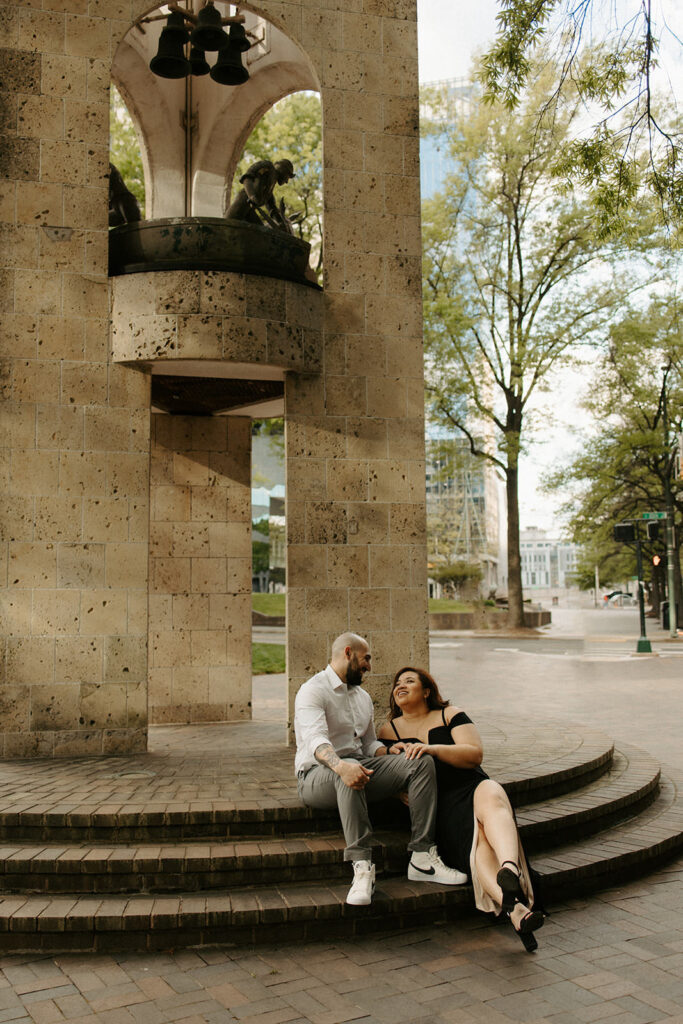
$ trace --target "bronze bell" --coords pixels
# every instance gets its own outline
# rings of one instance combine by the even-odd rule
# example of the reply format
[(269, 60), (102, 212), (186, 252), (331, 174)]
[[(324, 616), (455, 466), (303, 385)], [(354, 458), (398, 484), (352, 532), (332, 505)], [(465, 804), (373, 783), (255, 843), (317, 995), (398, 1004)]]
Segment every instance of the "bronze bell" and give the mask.
[(150, 62), (150, 68), (155, 75), (170, 79), (179, 79), (187, 76), (190, 72), (190, 64), (185, 55), (185, 45), (189, 37), (183, 15), (177, 12), (171, 12), (168, 17), (160, 36), (157, 54)]
[[(242, 50), (234, 45), (231, 38), (229, 45), (219, 52), (218, 58), (210, 72), (210, 77), (219, 84), (236, 86), (245, 83), (249, 78), (249, 73), (242, 63), (241, 56)], [(231, 37), (233, 32), (234, 24), (231, 28)]]
[(245, 52), (250, 48), (250, 44), (247, 38), (245, 27), (242, 23), (231, 23), (229, 33), (229, 43), (241, 52)]
[(204, 52), (193, 45), (191, 48), (189, 61), (191, 69), (192, 76), (202, 76), (210, 73), (210, 66), (206, 60)]
[(191, 34), (191, 41), (192, 45), (204, 51), (219, 51), (228, 45), (228, 36), (222, 27), (222, 21), (220, 12), (214, 6), (210, 0), (199, 12), (197, 23)]

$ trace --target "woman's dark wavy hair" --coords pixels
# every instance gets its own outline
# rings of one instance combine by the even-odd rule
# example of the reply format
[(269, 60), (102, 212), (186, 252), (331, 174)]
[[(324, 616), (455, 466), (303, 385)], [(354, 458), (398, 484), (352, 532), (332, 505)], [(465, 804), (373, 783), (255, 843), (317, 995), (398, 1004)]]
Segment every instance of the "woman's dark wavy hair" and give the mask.
[(409, 671), (417, 674), (424, 689), (428, 689), (429, 691), (426, 701), (429, 710), (439, 710), (450, 705), (449, 701), (443, 698), (440, 693), (436, 682), (429, 672), (421, 668), (410, 666), (404, 666), (396, 672), (392, 684), (390, 699), (389, 722), (403, 714), (396, 704), (394, 698), (394, 690), (401, 675)]

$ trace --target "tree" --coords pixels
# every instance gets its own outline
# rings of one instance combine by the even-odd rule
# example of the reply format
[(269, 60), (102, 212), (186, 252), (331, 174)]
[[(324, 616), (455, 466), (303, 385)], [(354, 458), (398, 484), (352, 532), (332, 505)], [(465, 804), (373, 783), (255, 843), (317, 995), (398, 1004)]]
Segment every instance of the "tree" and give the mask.
[(130, 115), (117, 89), (112, 83), (110, 90), (110, 160), (120, 172), (128, 188), (138, 200), (143, 218), (145, 214), (145, 185), (140, 143)]
[[(424, 302), (428, 392), (433, 418), (458, 429), (468, 440), (473, 454), (491, 460), (502, 472), (506, 482), (508, 517), (509, 622), (514, 627), (524, 627), (519, 544), (519, 458), (529, 425), (529, 402), (561, 360), (571, 359), (576, 347), (594, 337), (613, 313), (619, 292), (610, 259), (616, 257), (616, 244), (609, 249), (597, 239), (593, 207), (572, 193), (559, 194), (554, 176), (556, 153), (570, 140), (581, 115), (581, 101), (574, 90), (557, 91), (557, 75), (547, 63), (530, 84), (514, 113), (501, 103), (481, 104), (453, 121), (444, 116), (437, 96), (430, 96), (433, 116), (428, 130), (442, 133), (456, 170), (447, 178), (443, 193), (425, 204), (423, 244)], [(623, 268), (621, 286), (628, 287)]]
[[(592, 417), (591, 437), (568, 465), (547, 476), (546, 490), (565, 489), (570, 493), (562, 506), (572, 538), (585, 549), (581, 568), (586, 574), (597, 564), (602, 579), (621, 580), (635, 573), (633, 552), (613, 540), (613, 524), (636, 517), (645, 511), (666, 510), (667, 492), (675, 463), (673, 439), (683, 428), (683, 334), (676, 292), (654, 297), (645, 309), (628, 309), (609, 329), (610, 346), (597, 361), (596, 373), (584, 404)], [(651, 567), (651, 595), (656, 605), (663, 581), (663, 570), (652, 567), (652, 555), (663, 553), (664, 539), (648, 543), (643, 529), (644, 562)], [(682, 607), (679, 549), (674, 549), (674, 566), (677, 608)], [(671, 501), (677, 523), (683, 522), (683, 494), (672, 492)], [(665, 425), (665, 399), (670, 421)]]
[(311, 244), (311, 264), (316, 274), (320, 273), (322, 265), (322, 115), (319, 95), (308, 92), (300, 92), (289, 96), (275, 104), (258, 123), (249, 138), (237, 167), (233, 188), (233, 195), (239, 188), (239, 178), (251, 164), (262, 159), (275, 160), (285, 158), (291, 160), (295, 170), (295, 178), (277, 192), (283, 197), (288, 209), (303, 210), (303, 219), (296, 227), (301, 238)]
[[(510, 110), (518, 105), (532, 66), (531, 56), (540, 42), (552, 37), (552, 48), (561, 67), (558, 89), (569, 80), (596, 119), (592, 129), (573, 142), (562, 155), (561, 164), (566, 174), (590, 186), (601, 215), (601, 230), (610, 231), (626, 208), (640, 196), (654, 194), (665, 223), (680, 226), (683, 216), (683, 136), (681, 119), (669, 99), (671, 77), (661, 73), (662, 90), (659, 96), (654, 87), (664, 39), (672, 51), (672, 67), (680, 62), (681, 42), (662, 11), (658, 22), (653, 15), (651, 0), (629, 0), (609, 6), (596, 0), (500, 0), (498, 36), (482, 60), (481, 76), (489, 99), (503, 100)], [(592, 37), (596, 23), (602, 28), (599, 46)], [(587, 54), (586, 43), (593, 45)]]
[[(270, 560), (270, 542), (258, 539), (252, 539), (252, 574), (264, 573), (268, 571)], [(269, 518), (266, 516), (252, 524), (253, 532), (269, 538), (270, 528)]]
[(436, 580), (443, 584), (447, 597), (454, 598), (462, 591), (461, 596), (466, 599), (476, 595), (482, 576), (482, 570), (479, 564), (458, 561), (436, 567), (430, 571), (430, 575)]

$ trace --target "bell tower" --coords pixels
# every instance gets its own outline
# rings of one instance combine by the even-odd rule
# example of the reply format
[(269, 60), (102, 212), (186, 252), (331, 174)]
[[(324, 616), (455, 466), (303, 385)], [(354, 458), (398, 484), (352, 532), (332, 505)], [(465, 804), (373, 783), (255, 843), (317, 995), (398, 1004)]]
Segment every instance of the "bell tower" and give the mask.
[[(9, 42), (3, 53), (2, 230), (0, 281), (2, 364), (6, 398), (2, 413), (4, 493), (0, 510), (3, 565), (0, 728), (3, 757), (105, 754), (145, 749), (148, 721), (231, 721), (250, 715), (250, 417), (285, 414), (287, 576), (287, 661), (290, 693), (325, 662), (332, 637), (349, 627), (368, 636), (374, 652), (373, 692), (384, 705), (390, 672), (400, 663), (428, 661), (425, 533), (416, 20), (413, 0), (371, 0), (361, 13), (351, 0), (321, 11), (297, 0), (239, 8), (251, 46), (242, 59), (250, 78), (233, 87), (208, 74), (169, 79), (149, 70), (170, 12), (108, 0), (89, 13), (46, 0), (42, 10), (11, 4), (6, 8)], [(264, 226), (237, 263), (225, 191), (252, 127), (274, 102), (299, 88), (319, 91), (322, 103), (324, 168), (323, 288), (269, 263), (275, 233)], [(159, 235), (151, 248), (117, 250), (107, 226), (109, 83), (115, 81), (142, 137), (148, 204), (137, 238)], [(216, 2), (221, 19), (234, 17), (235, 9)], [(170, 237), (177, 257), (175, 264), (163, 254)], [(183, 59), (200, 61), (187, 43)], [(254, 261), (256, 241), (269, 251)]]

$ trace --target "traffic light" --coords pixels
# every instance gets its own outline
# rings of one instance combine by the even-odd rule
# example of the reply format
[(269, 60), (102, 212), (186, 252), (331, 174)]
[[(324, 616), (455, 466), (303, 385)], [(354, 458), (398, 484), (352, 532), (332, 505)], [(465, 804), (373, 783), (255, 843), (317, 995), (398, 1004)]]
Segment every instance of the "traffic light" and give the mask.
[(635, 525), (631, 522), (623, 522), (614, 525), (613, 532), (614, 540), (618, 542), (627, 543), (635, 542), (636, 534)]
[(648, 521), (646, 524), (648, 540), (652, 541), (656, 541), (659, 537), (660, 526), (659, 522)]

